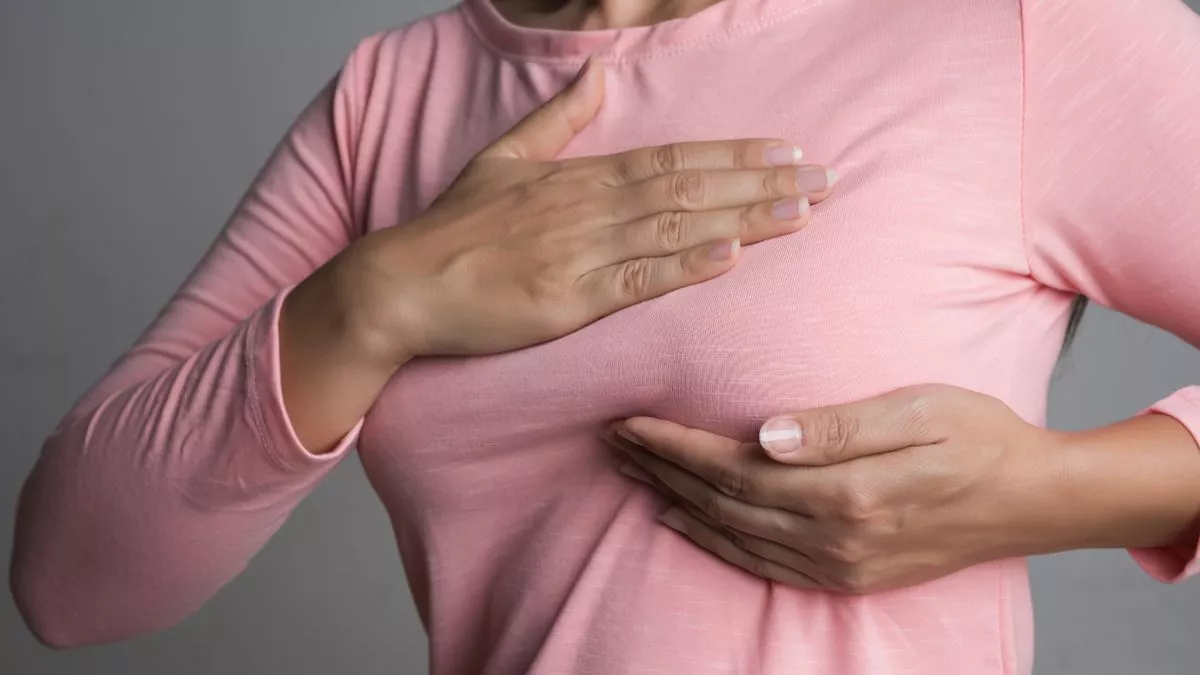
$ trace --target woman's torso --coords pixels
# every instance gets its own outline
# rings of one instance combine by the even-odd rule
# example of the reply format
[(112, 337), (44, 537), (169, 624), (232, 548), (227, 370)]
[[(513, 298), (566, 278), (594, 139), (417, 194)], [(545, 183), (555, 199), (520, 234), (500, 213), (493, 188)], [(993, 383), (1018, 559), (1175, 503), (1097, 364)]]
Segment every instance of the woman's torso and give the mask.
[(431, 639), (434, 673), (810, 673), (823, 675), (1027, 672), (1031, 650), (1028, 590), (1023, 561), (993, 562), (920, 587), (860, 598), (801, 591), (751, 577), (696, 547), (655, 521), (662, 498), (617, 473), (618, 459), (599, 437), (609, 420), (645, 414), (746, 439), (774, 413), (862, 398), (908, 384), (943, 381), (999, 396), (1032, 421), (1039, 422), (1070, 299), (1029, 279), (1021, 228), (1021, 39), (1018, 2), (877, 3), (864, 0), (730, 0), (668, 30), (643, 29), (570, 39), (512, 28), (475, 3), (378, 38), (368, 112), (385, 120), (380, 137), (362, 139), (354, 186), (369, 230), (400, 224), (429, 204), (476, 151), (568, 81), (587, 52), (597, 49), (608, 69), (606, 101), (598, 118), (570, 146), (569, 155), (599, 154), (674, 141), (757, 136), (790, 139), (843, 176), (834, 197), (816, 207), (808, 230), (746, 248), (739, 268), (719, 279), (628, 309), (551, 343), (495, 357), (412, 361), (392, 382), (367, 418), (359, 446), (363, 462), (393, 521), (411, 585)]

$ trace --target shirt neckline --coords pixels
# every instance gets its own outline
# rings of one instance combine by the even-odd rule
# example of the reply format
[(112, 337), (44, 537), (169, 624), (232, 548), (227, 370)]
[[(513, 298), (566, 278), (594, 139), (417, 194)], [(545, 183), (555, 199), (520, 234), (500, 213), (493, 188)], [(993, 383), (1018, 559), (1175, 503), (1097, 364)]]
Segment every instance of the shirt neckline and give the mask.
[(635, 60), (677, 52), (755, 31), (798, 12), (812, 0), (722, 0), (690, 16), (650, 25), (611, 29), (577, 31), (521, 26), (510, 21), (497, 10), (491, 0), (463, 0), (460, 9), (476, 33), (494, 49), (508, 56), (525, 60), (581, 63), (589, 56), (610, 63)]

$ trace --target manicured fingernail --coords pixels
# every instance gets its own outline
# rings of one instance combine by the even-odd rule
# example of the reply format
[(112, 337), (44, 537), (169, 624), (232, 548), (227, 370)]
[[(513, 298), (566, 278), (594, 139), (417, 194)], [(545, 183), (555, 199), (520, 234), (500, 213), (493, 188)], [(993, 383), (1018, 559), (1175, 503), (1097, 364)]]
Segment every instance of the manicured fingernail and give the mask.
[(734, 239), (716, 243), (710, 246), (707, 253), (709, 259), (713, 261), (724, 261), (732, 259), (740, 246), (740, 240)]
[(826, 169), (826, 187), (829, 188), (833, 187), (838, 181), (840, 177), (836, 170), (832, 169)]
[(808, 213), (810, 209), (810, 201), (806, 198), (793, 199), (789, 198), (775, 203), (772, 208), (772, 214), (775, 219), (780, 220), (794, 220), (799, 218)]
[(768, 147), (765, 151), (764, 158), (766, 163), (771, 166), (791, 166), (799, 164), (803, 156), (803, 152), (799, 147), (782, 145)]
[(659, 515), (658, 520), (672, 529), (682, 533), (685, 531), (684, 521), (679, 511), (674, 507)]
[(760, 445), (765, 449), (774, 453), (785, 454), (795, 452), (801, 449), (803, 437), (800, 427), (793, 419), (786, 417), (778, 417), (769, 420), (761, 426), (759, 437)]
[(649, 485), (653, 485), (653, 481), (650, 475), (635, 465), (627, 463), (620, 466), (619, 471), (625, 476)]
[(796, 185), (799, 190), (812, 193), (821, 192), (827, 189), (830, 185), (830, 173), (827, 169), (817, 166), (808, 166), (797, 170)]
[(622, 427), (617, 429), (616, 433), (622, 438), (628, 442), (638, 447), (644, 448), (645, 446), (643, 442), (625, 428)]

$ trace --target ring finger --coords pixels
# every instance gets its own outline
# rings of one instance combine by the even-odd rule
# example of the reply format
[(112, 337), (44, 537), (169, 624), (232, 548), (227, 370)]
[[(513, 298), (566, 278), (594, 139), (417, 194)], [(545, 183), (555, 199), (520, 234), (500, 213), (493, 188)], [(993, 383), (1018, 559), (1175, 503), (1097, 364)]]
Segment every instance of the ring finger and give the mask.
[[(797, 555), (789, 556), (781, 554), (782, 547), (750, 537), (732, 534), (727, 530), (718, 529), (691, 512), (675, 507), (665, 512), (660, 518), (661, 522), (688, 538), (694, 543), (734, 565), (755, 576), (802, 589), (821, 590), (830, 589), (823, 577), (811, 562)], [(782, 557), (783, 561), (762, 555), (759, 551), (765, 551), (777, 557)]]
[(808, 198), (796, 197), (760, 203), (745, 207), (703, 212), (670, 212), (648, 217), (629, 223), (616, 224), (597, 233), (603, 242), (598, 249), (608, 249), (603, 262), (607, 264), (636, 258), (666, 256), (711, 241), (737, 237), (744, 246), (797, 231), (809, 223), (811, 214)]

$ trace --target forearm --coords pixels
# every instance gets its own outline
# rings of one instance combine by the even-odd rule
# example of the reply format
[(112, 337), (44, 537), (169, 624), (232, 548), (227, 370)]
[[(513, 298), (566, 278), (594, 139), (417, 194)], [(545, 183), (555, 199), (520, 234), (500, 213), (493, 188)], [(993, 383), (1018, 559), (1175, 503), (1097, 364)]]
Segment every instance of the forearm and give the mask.
[(271, 303), (234, 328), (229, 335), (179, 363), (158, 373), (122, 372), (119, 377), (139, 380), (70, 415), (49, 439), (21, 495), (13, 553), (12, 584), (17, 603), (30, 626), (45, 643), (61, 647), (107, 642), (168, 627), (195, 610), (246, 565), (302, 498), (333, 465), (337, 456), (313, 457), (290, 444), (279, 400), (271, 394), (278, 377), (269, 360), (276, 303)]
[(1189, 431), (1174, 418), (1153, 413), (1096, 430), (1059, 434), (1059, 474), (1051, 481), (1062, 488), (1052, 497), (1057, 506), (1047, 516), (1057, 527), (1058, 539), (1048, 547), (1059, 550), (1090, 548), (1145, 548), (1166, 546), (1194, 540), (1200, 529), (1200, 448)]

